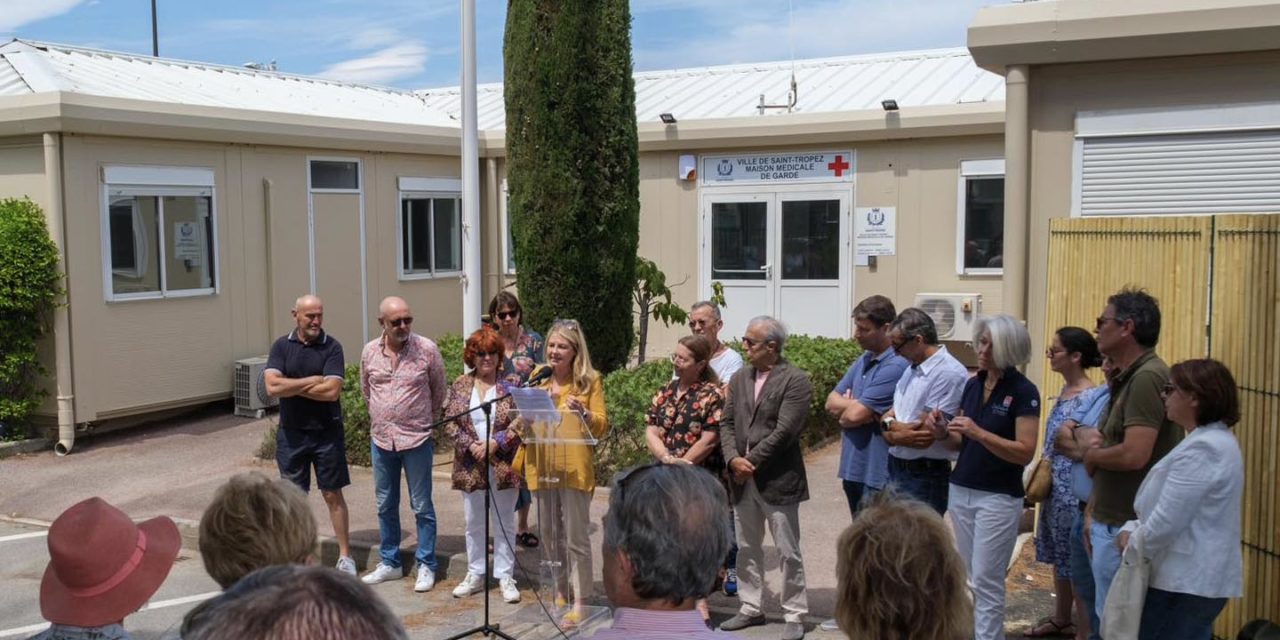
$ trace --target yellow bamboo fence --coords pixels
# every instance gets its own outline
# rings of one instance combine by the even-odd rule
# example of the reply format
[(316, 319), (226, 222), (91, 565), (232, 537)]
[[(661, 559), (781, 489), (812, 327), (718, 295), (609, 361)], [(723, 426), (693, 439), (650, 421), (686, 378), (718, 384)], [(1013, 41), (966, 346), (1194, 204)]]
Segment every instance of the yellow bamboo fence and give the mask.
[[(1051, 341), (1056, 328), (1073, 325), (1090, 329), (1105, 307), (1108, 296), (1126, 286), (1143, 287), (1161, 302), (1162, 330), (1157, 352), (1168, 363), (1209, 355), (1223, 361), (1235, 374), (1242, 400), (1242, 420), (1235, 429), (1245, 460), (1246, 483), (1243, 510), (1242, 548), (1244, 560), (1245, 596), (1231, 601), (1215, 625), (1215, 637), (1232, 639), (1243, 624), (1258, 617), (1280, 622), (1280, 402), (1280, 261), (1280, 215), (1220, 215), (1216, 216), (1059, 219), (1051, 221), (1045, 344)], [(1047, 404), (1061, 387), (1062, 379), (1046, 368), (1041, 386)]]

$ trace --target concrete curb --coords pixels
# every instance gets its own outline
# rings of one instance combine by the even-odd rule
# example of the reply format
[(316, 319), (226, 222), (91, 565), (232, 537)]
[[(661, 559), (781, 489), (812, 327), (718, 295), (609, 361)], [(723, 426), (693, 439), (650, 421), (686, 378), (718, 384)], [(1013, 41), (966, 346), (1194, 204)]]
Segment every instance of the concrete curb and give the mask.
[(32, 438), (24, 440), (12, 442), (6, 442), (0, 443), (0, 460), (10, 456), (36, 452), (52, 448), (52, 441), (45, 438)]

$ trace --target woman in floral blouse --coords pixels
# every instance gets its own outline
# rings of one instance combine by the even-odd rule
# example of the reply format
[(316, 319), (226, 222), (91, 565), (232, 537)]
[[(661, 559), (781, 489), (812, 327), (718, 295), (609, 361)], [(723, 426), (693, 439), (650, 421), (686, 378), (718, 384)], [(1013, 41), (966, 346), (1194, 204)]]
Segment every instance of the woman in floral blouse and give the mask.
[[(498, 579), (504, 600), (509, 603), (519, 602), (520, 596), (513, 574), (515, 557), (513, 515), (521, 481), (512, 464), (521, 443), (517, 430), (510, 429), (516, 407), (507, 393), (508, 384), (500, 377), (502, 358), (502, 339), (493, 329), (485, 327), (475, 332), (465, 342), (464, 361), (473, 371), (459, 376), (448, 389), (444, 409), (444, 415), (462, 417), (449, 423), (446, 428), (455, 441), (455, 458), (452, 475), (453, 488), (463, 491), (468, 572), (452, 594), (456, 597), (464, 597), (483, 590), (486, 582), (485, 570), (486, 542), (484, 526), (485, 492), (492, 482), (497, 486), (492, 493), (491, 514), (498, 526), (494, 528), (494, 576)], [(502, 397), (492, 408), (488, 419), (478, 405)]]
[[(646, 439), (650, 452), (661, 462), (669, 464), (685, 464), (701, 466), (720, 479), (725, 466), (719, 443), (719, 429), (725, 401), (721, 384), (710, 364), (713, 348), (711, 342), (701, 335), (690, 335), (681, 338), (672, 356), (676, 377), (661, 388), (654, 397), (647, 415)], [(696, 605), (708, 627), (712, 628), (706, 600), (701, 598)]]
[[(503, 339), (502, 370), (506, 384), (519, 387), (525, 384), (535, 367), (544, 362), (544, 341), (541, 335), (523, 327), (522, 307), (517, 297), (509, 291), (500, 291), (491, 301), (488, 311), (492, 322)], [(532, 548), (538, 545), (539, 539), (530, 529), (528, 519), (532, 497), (527, 487), (521, 487), (515, 508), (518, 510), (518, 530), (516, 538), (521, 545)]]

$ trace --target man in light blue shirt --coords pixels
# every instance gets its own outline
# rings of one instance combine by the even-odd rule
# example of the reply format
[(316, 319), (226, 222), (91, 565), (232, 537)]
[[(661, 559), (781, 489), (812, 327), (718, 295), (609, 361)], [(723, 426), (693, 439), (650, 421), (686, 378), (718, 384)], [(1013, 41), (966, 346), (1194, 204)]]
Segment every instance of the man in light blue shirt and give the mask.
[(883, 417), (884, 438), (890, 446), (888, 464), (890, 481), (904, 492), (928, 504), (941, 515), (947, 510), (951, 464), (958, 454), (947, 446), (945, 430), (939, 431), (928, 414), (934, 409), (949, 415), (957, 414), (965, 384), (969, 377), (969, 371), (939, 343), (934, 322), (928, 314), (917, 308), (908, 308), (898, 315), (890, 330), (891, 346), (911, 364), (895, 386), (893, 406)]
[(853, 310), (854, 338), (865, 351), (851, 366), (826, 401), (826, 410), (839, 420), (842, 427), (842, 448), (839, 472), (852, 516), (856, 513), (865, 493), (881, 490), (888, 481), (888, 447), (879, 431), (880, 416), (892, 407), (895, 386), (909, 363), (893, 350), (888, 332), (896, 315), (893, 303), (887, 297), (876, 295), (862, 300)]

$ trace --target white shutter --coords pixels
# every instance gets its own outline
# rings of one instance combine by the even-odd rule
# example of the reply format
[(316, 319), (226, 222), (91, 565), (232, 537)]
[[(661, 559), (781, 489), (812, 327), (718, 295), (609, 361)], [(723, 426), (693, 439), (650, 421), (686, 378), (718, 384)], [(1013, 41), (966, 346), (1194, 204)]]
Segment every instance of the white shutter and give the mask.
[(1221, 132), (1107, 137), (1082, 137), (1080, 144), (1078, 187), (1079, 214), (1086, 215), (1208, 214), (1239, 212), (1280, 212), (1280, 130)]

